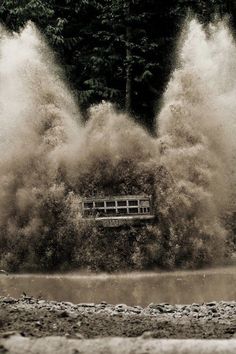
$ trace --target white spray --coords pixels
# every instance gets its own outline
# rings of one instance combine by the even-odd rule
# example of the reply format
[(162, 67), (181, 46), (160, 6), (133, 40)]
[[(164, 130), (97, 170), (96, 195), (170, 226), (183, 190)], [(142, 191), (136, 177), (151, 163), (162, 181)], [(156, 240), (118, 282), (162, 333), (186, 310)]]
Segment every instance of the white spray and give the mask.
[(236, 47), (232, 36), (224, 22), (208, 28), (210, 33), (206, 33), (198, 22), (193, 19), (188, 26), (182, 46), (179, 52), (179, 68), (173, 74), (165, 94), (163, 108), (158, 119), (158, 130), (162, 152), (162, 162), (171, 177), (170, 187), (164, 196), (160, 210), (164, 218), (169, 218), (169, 237), (172, 244), (171, 249), (172, 262), (183, 263), (189, 258), (189, 263), (197, 264), (205, 263), (205, 258), (218, 261), (225, 251), (224, 245), (226, 232), (221, 219), (233, 208), (232, 197), (235, 186), (234, 161), (235, 157), (236, 107)]
[(0, 218), (1, 240), (4, 248), (6, 238), (12, 241), (12, 248), (24, 239), (27, 245), (27, 238), (38, 237), (46, 230), (50, 228), (47, 218), (50, 213), (46, 208), (56, 200), (64, 200), (68, 197), (65, 184), (59, 169), (59, 161), (69, 146), (79, 139), (80, 130), (79, 126), (80, 116), (76, 105), (72, 96), (61, 78), (61, 72), (55, 64), (54, 59), (40, 35), (32, 24), (28, 24), (20, 34), (10, 34), (2, 30), (1, 34), (0, 59), (0, 145), (1, 152), (0, 159)]
[[(81, 127), (79, 111), (47, 46), (33, 25), (29, 24), (20, 34), (9, 34), (1, 30), (0, 57), (0, 243), (3, 250), (1, 263), (7, 265), (17, 257), (21, 260), (26, 253), (37, 253), (37, 258), (27, 260), (31, 264), (45, 260), (45, 267), (53, 268), (66, 259), (82, 257), (86, 266), (86, 255), (96, 263), (96, 255), (92, 254), (90, 247), (94, 246), (96, 230), (95, 225), (84, 225), (79, 209), (80, 196), (118, 194), (153, 194), (155, 202), (156, 222), (153, 226), (147, 227), (145, 243), (138, 234), (130, 252), (142, 268), (141, 246), (152, 239), (152, 244), (145, 248), (145, 255), (152, 254), (152, 264), (171, 267), (200, 265), (217, 260), (224, 256), (227, 233), (223, 219), (226, 211), (232, 212), (232, 189), (234, 185), (235, 120), (236, 104), (236, 48), (230, 32), (223, 23), (210, 27), (208, 35), (196, 21), (191, 21), (185, 32), (179, 52), (178, 68), (173, 74), (164, 96), (163, 108), (158, 118), (158, 139), (153, 138), (125, 114), (117, 113), (110, 104), (104, 103), (90, 110), (90, 119), (85, 127)], [(36, 250), (38, 243), (42, 244), (40, 250)], [(17, 254), (19, 247), (23, 252)], [(47, 266), (48, 258), (52, 263)], [(100, 252), (102, 259), (106, 256)]]

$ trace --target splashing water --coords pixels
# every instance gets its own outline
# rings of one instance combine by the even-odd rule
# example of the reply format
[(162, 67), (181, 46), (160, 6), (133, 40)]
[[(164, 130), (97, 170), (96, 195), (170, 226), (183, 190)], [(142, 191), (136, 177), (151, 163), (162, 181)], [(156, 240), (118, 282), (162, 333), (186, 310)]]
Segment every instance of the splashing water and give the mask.
[[(1, 249), (5, 249), (7, 244), (7, 250), (12, 250), (25, 254), (25, 247), (29, 241), (41, 235), (46, 234), (54, 227), (51, 210), (61, 203), (62, 207), (71, 202), (68, 198), (67, 188), (61, 176), (58, 163), (68, 147), (79, 138), (80, 131), (78, 110), (73, 98), (63, 82), (60, 71), (54, 62), (53, 57), (46, 45), (33, 25), (29, 23), (20, 34), (9, 34), (3, 31), (1, 35), (0, 58), (0, 122), (1, 126), (0, 137), (1, 156), (0, 161), (0, 211)], [(10, 257), (9, 262), (14, 262), (14, 258), (9, 251), (5, 257)]]
[[(233, 165), (235, 148), (234, 132), (235, 128), (234, 114), (235, 110), (236, 70), (236, 47), (229, 31), (223, 23), (210, 27), (207, 34), (196, 21), (191, 21), (185, 33), (179, 56), (179, 64), (171, 79), (164, 96), (163, 108), (158, 118), (158, 139), (153, 138), (125, 114), (117, 113), (108, 102), (91, 108), (89, 122), (82, 127), (78, 108), (64, 81), (51, 52), (33, 25), (29, 24), (18, 34), (1, 33), (0, 56), (0, 149), (0, 232), (1, 265), (14, 269), (52, 269), (70, 262), (69, 267), (90, 265), (95, 268), (118, 269), (120, 265), (140, 268), (152, 265), (169, 266), (195, 266), (218, 260), (224, 256), (227, 234), (223, 217), (233, 209), (232, 190), (235, 178)], [(156, 224), (137, 230), (131, 228), (113, 233), (102, 230), (94, 224), (82, 221), (79, 206), (80, 196), (138, 193), (153, 194), (155, 202)]]
[[(232, 36), (224, 23), (220, 23), (215, 26), (210, 25), (208, 35), (198, 22), (194, 20), (189, 24), (183, 45), (180, 51), (179, 60), (179, 69), (174, 72), (165, 94), (163, 108), (158, 119), (160, 141), (162, 152), (162, 163), (166, 168), (171, 178), (170, 186), (161, 201), (161, 208), (160, 212), (168, 221), (170, 244), (170, 257), (173, 263), (187, 262), (197, 264), (203, 256), (207, 261), (221, 258), (225, 251), (224, 245), (226, 236), (226, 231), (222, 221), (223, 216), (233, 208), (232, 199), (235, 182), (234, 168), (235, 150), (235, 120), (236, 104), (235, 98), (236, 90), (236, 47)], [(173, 244), (177, 248), (173, 253)]]

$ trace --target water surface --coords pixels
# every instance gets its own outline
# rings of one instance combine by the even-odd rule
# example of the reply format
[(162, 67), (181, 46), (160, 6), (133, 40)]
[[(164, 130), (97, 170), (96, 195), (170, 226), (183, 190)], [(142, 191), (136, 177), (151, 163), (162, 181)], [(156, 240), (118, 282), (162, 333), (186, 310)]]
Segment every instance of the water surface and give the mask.
[(97, 303), (104, 301), (112, 304), (123, 303), (130, 305), (136, 305), (145, 306), (151, 303), (190, 304), (195, 302), (199, 303), (213, 301), (236, 301), (236, 266), (222, 268), (196, 271), (127, 273), (115, 274), (90, 274), (82, 273), (47, 275), (34, 275), (30, 274), (20, 275), (0, 275), (0, 295), (18, 297), (24, 293), (33, 297), (59, 301), (69, 301), (74, 303), (93, 302)]

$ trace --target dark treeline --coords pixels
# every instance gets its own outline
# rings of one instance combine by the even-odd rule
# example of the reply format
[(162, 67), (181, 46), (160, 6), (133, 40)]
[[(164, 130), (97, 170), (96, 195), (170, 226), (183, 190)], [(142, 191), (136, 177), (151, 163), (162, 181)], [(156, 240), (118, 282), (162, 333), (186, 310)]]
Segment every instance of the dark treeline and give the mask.
[(174, 52), (178, 36), (186, 17), (195, 14), (203, 24), (220, 17), (228, 16), (234, 28), (236, 24), (236, 1), (230, 0), (98, 0), (2, 0), (0, 7), (0, 20), (7, 28), (18, 31), (29, 19), (35, 22), (58, 55), (59, 60), (66, 71), (66, 75), (84, 113), (89, 106), (102, 100), (108, 100), (115, 103), (119, 108), (127, 111), (148, 128), (152, 129), (154, 122), (154, 117), (160, 99), (174, 63)]

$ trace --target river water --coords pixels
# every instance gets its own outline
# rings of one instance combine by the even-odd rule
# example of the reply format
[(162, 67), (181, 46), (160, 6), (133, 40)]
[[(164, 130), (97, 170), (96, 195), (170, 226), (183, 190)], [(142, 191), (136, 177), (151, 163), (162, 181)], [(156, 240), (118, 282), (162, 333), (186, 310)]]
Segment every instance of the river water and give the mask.
[(128, 305), (135, 305), (146, 306), (151, 303), (159, 303), (182, 304), (199, 303), (213, 301), (236, 301), (236, 266), (230, 266), (230, 267), (193, 271), (126, 273), (116, 274), (93, 274), (83, 273), (43, 275), (34, 275), (30, 274), (16, 275), (0, 275), (0, 296), (7, 296), (18, 297), (24, 293), (33, 297), (59, 301), (69, 301), (75, 303), (93, 302), (96, 303), (103, 301), (113, 304), (124, 303)]

